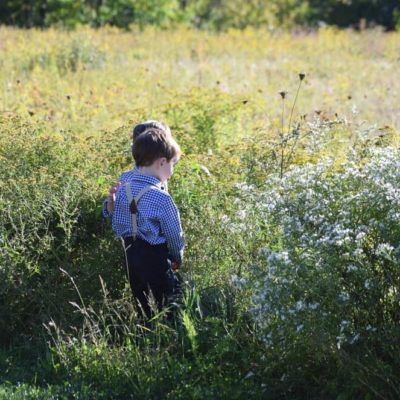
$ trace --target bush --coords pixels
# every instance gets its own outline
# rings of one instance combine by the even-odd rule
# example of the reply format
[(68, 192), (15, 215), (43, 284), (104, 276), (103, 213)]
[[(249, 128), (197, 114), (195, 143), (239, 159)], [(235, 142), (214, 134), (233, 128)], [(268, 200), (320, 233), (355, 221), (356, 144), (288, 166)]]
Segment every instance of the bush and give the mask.
[(26, 27), (61, 25), (70, 28), (85, 24), (95, 27), (110, 25), (126, 28), (135, 23), (141, 27), (148, 25), (167, 26), (173, 23), (185, 21), (193, 26), (217, 30), (225, 30), (231, 28), (261, 27), (274, 25), (292, 27), (296, 25), (315, 26), (322, 22), (345, 27), (358, 26), (363, 19), (366, 24), (378, 24), (390, 29), (395, 29), (399, 8), (397, 0), (359, 0), (346, 2), (341, 0), (309, 0), (305, 1), (293, 0), (253, 0), (245, 2), (241, 0), (154, 0), (150, 1), (116, 0), (104, 0), (100, 2), (72, 0), (50, 0), (45, 3), (36, 0), (28, 3), (18, 0), (7, 0), (0, 5), (0, 22)]
[(400, 151), (390, 148), (369, 150), (368, 159), (357, 159), (335, 166), (332, 161), (326, 160), (314, 165), (293, 168), (283, 179), (271, 178), (267, 180), (264, 191), (258, 196), (247, 198), (248, 209), (254, 210), (270, 238), (268, 246), (260, 250), (260, 261), (254, 273), (252, 282), (253, 294), (250, 312), (256, 324), (259, 336), (268, 350), (279, 355), (280, 364), (302, 366), (300, 370), (286, 371), (283, 379), (292, 384), (304, 373), (321, 369), (321, 380), (325, 369), (339, 364), (342, 371), (335, 377), (348, 373), (355, 379), (347, 385), (352, 386), (346, 394), (355, 396), (358, 390), (368, 391), (366, 383), (360, 383), (362, 377), (353, 369), (365, 361), (364, 371), (369, 376), (379, 376), (385, 368), (387, 381), (374, 382), (380, 391), (385, 391), (387, 398), (396, 398), (394, 371), (400, 350), (399, 307), (400, 224)]
[[(96, 176), (84, 162), (87, 155), (77, 152), (75, 146), (82, 148), (71, 133), (47, 135), (39, 124), (34, 127), (18, 118), (5, 118), (0, 120), (2, 135), (0, 139), (0, 223), (0, 344), (6, 344), (25, 335), (34, 335), (43, 330), (41, 324), (48, 321), (50, 317), (73, 321), (75, 316), (62, 311), (64, 303), (77, 298), (72, 286), (59, 269), (67, 269), (74, 277), (78, 270), (81, 283), (87, 280), (84, 291), (92, 299), (100, 282), (91, 277), (95, 271), (99, 275), (110, 262), (108, 256), (97, 259), (95, 248), (110, 245), (108, 238), (97, 238), (97, 232), (102, 236), (97, 191), (99, 186), (88, 180), (88, 175)], [(115, 249), (110, 248), (107, 252), (112, 260)], [(114, 273), (118, 280), (119, 273), (117, 269)]]

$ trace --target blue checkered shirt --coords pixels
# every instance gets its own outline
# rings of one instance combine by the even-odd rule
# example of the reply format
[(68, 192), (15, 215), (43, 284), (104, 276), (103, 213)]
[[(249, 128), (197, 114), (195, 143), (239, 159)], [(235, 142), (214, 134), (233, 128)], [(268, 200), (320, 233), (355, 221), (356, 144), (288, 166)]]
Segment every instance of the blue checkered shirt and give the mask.
[[(122, 184), (124, 184), (128, 182), (128, 181), (132, 181), (135, 175), (139, 173), (139, 169), (135, 164), (133, 168), (134, 169), (125, 172), (120, 175), (119, 182)], [(102, 215), (106, 218), (110, 218), (113, 214), (108, 211), (107, 206), (108, 201), (106, 198), (103, 203)]]
[[(134, 180), (135, 175), (139, 173), (139, 169), (135, 164), (133, 168), (134, 169), (125, 172), (120, 175), (119, 182), (122, 184), (126, 184), (126, 183)], [(109, 218), (112, 216), (112, 212), (110, 213), (107, 208), (107, 204), (108, 200), (106, 198), (103, 202), (102, 214), (104, 218)], [(162, 188), (168, 191), (167, 184), (168, 183), (164, 182), (163, 181)]]
[[(153, 245), (166, 243), (172, 259), (180, 264), (182, 261), (184, 245), (183, 234), (178, 209), (167, 191), (160, 189), (152, 189), (143, 195), (138, 204), (137, 220), (138, 230), (137, 237)], [(112, 216), (112, 227), (117, 236), (122, 237), (128, 237), (133, 235), (132, 223), (127, 194), (126, 195), (127, 186), (123, 184), (117, 192), (114, 210)], [(141, 189), (149, 185), (159, 185), (160, 181), (154, 177), (130, 171), (133, 175), (129, 180), (131, 187), (133, 198), (137, 195)]]

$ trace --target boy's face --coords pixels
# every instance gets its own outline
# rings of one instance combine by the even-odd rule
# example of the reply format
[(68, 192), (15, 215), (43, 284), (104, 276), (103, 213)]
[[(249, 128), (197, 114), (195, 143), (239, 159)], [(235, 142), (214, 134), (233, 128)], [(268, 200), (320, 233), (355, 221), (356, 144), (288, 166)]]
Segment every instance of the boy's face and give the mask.
[(166, 158), (160, 158), (158, 161), (157, 169), (158, 177), (160, 181), (164, 182), (169, 179), (172, 175), (173, 173), (174, 167), (179, 160), (179, 156), (175, 156), (169, 161), (168, 162)]

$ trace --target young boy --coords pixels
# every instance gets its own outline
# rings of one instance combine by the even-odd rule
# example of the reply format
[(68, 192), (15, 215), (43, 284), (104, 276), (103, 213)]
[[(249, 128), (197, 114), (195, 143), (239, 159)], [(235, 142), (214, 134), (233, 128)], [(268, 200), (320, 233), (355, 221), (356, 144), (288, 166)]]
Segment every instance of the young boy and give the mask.
[[(129, 171), (124, 172), (120, 177), (118, 182), (114, 184), (110, 187), (108, 196), (103, 203), (103, 211), (102, 213), (105, 218), (111, 217), (114, 207), (116, 193), (121, 185), (131, 180), (138, 171), (137, 167), (138, 166), (134, 165), (133, 169)], [(147, 130), (151, 128), (157, 129), (163, 131), (167, 136), (171, 136), (171, 132), (169, 127), (165, 124), (161, 122), (154, 120), (149, 120), (138, 124), (133, 128), (132, 135), (132, 146), (136, 139)], [(166, 181), (163, 186), (168, 191)]]
[(112, 226), (115, 233), (123, 239), (126, 256), (128, 275), (133, 294), (138, 301), (141, 308), (147, 316), (151, 316), (151, 308), (149, 302), (150, 290), (159, 308), (168, 303), (168, 299), (173, 295), (175, 281), (171, 267), (178, 268), (182, 261), (184, 244), (179, 212), (170, 195), (162, 188), (162, 184), (172, 176), (174, 166), (179, 160), (181, 153), (179, 146), (172, 137), (159, 128), (149, 128), (135, 140), (132, 147), (132, 153), (137, 167), (137, 171), (126, 184), (120, 186), (117, 192), (114, 210), (112, 216)]

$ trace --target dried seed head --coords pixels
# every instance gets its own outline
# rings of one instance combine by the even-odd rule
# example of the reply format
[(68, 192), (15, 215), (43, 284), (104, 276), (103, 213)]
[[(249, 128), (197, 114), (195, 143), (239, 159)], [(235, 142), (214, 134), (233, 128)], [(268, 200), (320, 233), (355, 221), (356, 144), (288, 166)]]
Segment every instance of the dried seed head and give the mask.
[(300, 81), (304, 80), (305, 76), (306, 76), (305, 73), (299, 73), (299, 77)]
[(286, 99), (285, 98), (287, 94), (287, 92), (283, 91), (279, 92), (279, 93), (282, 99)]

